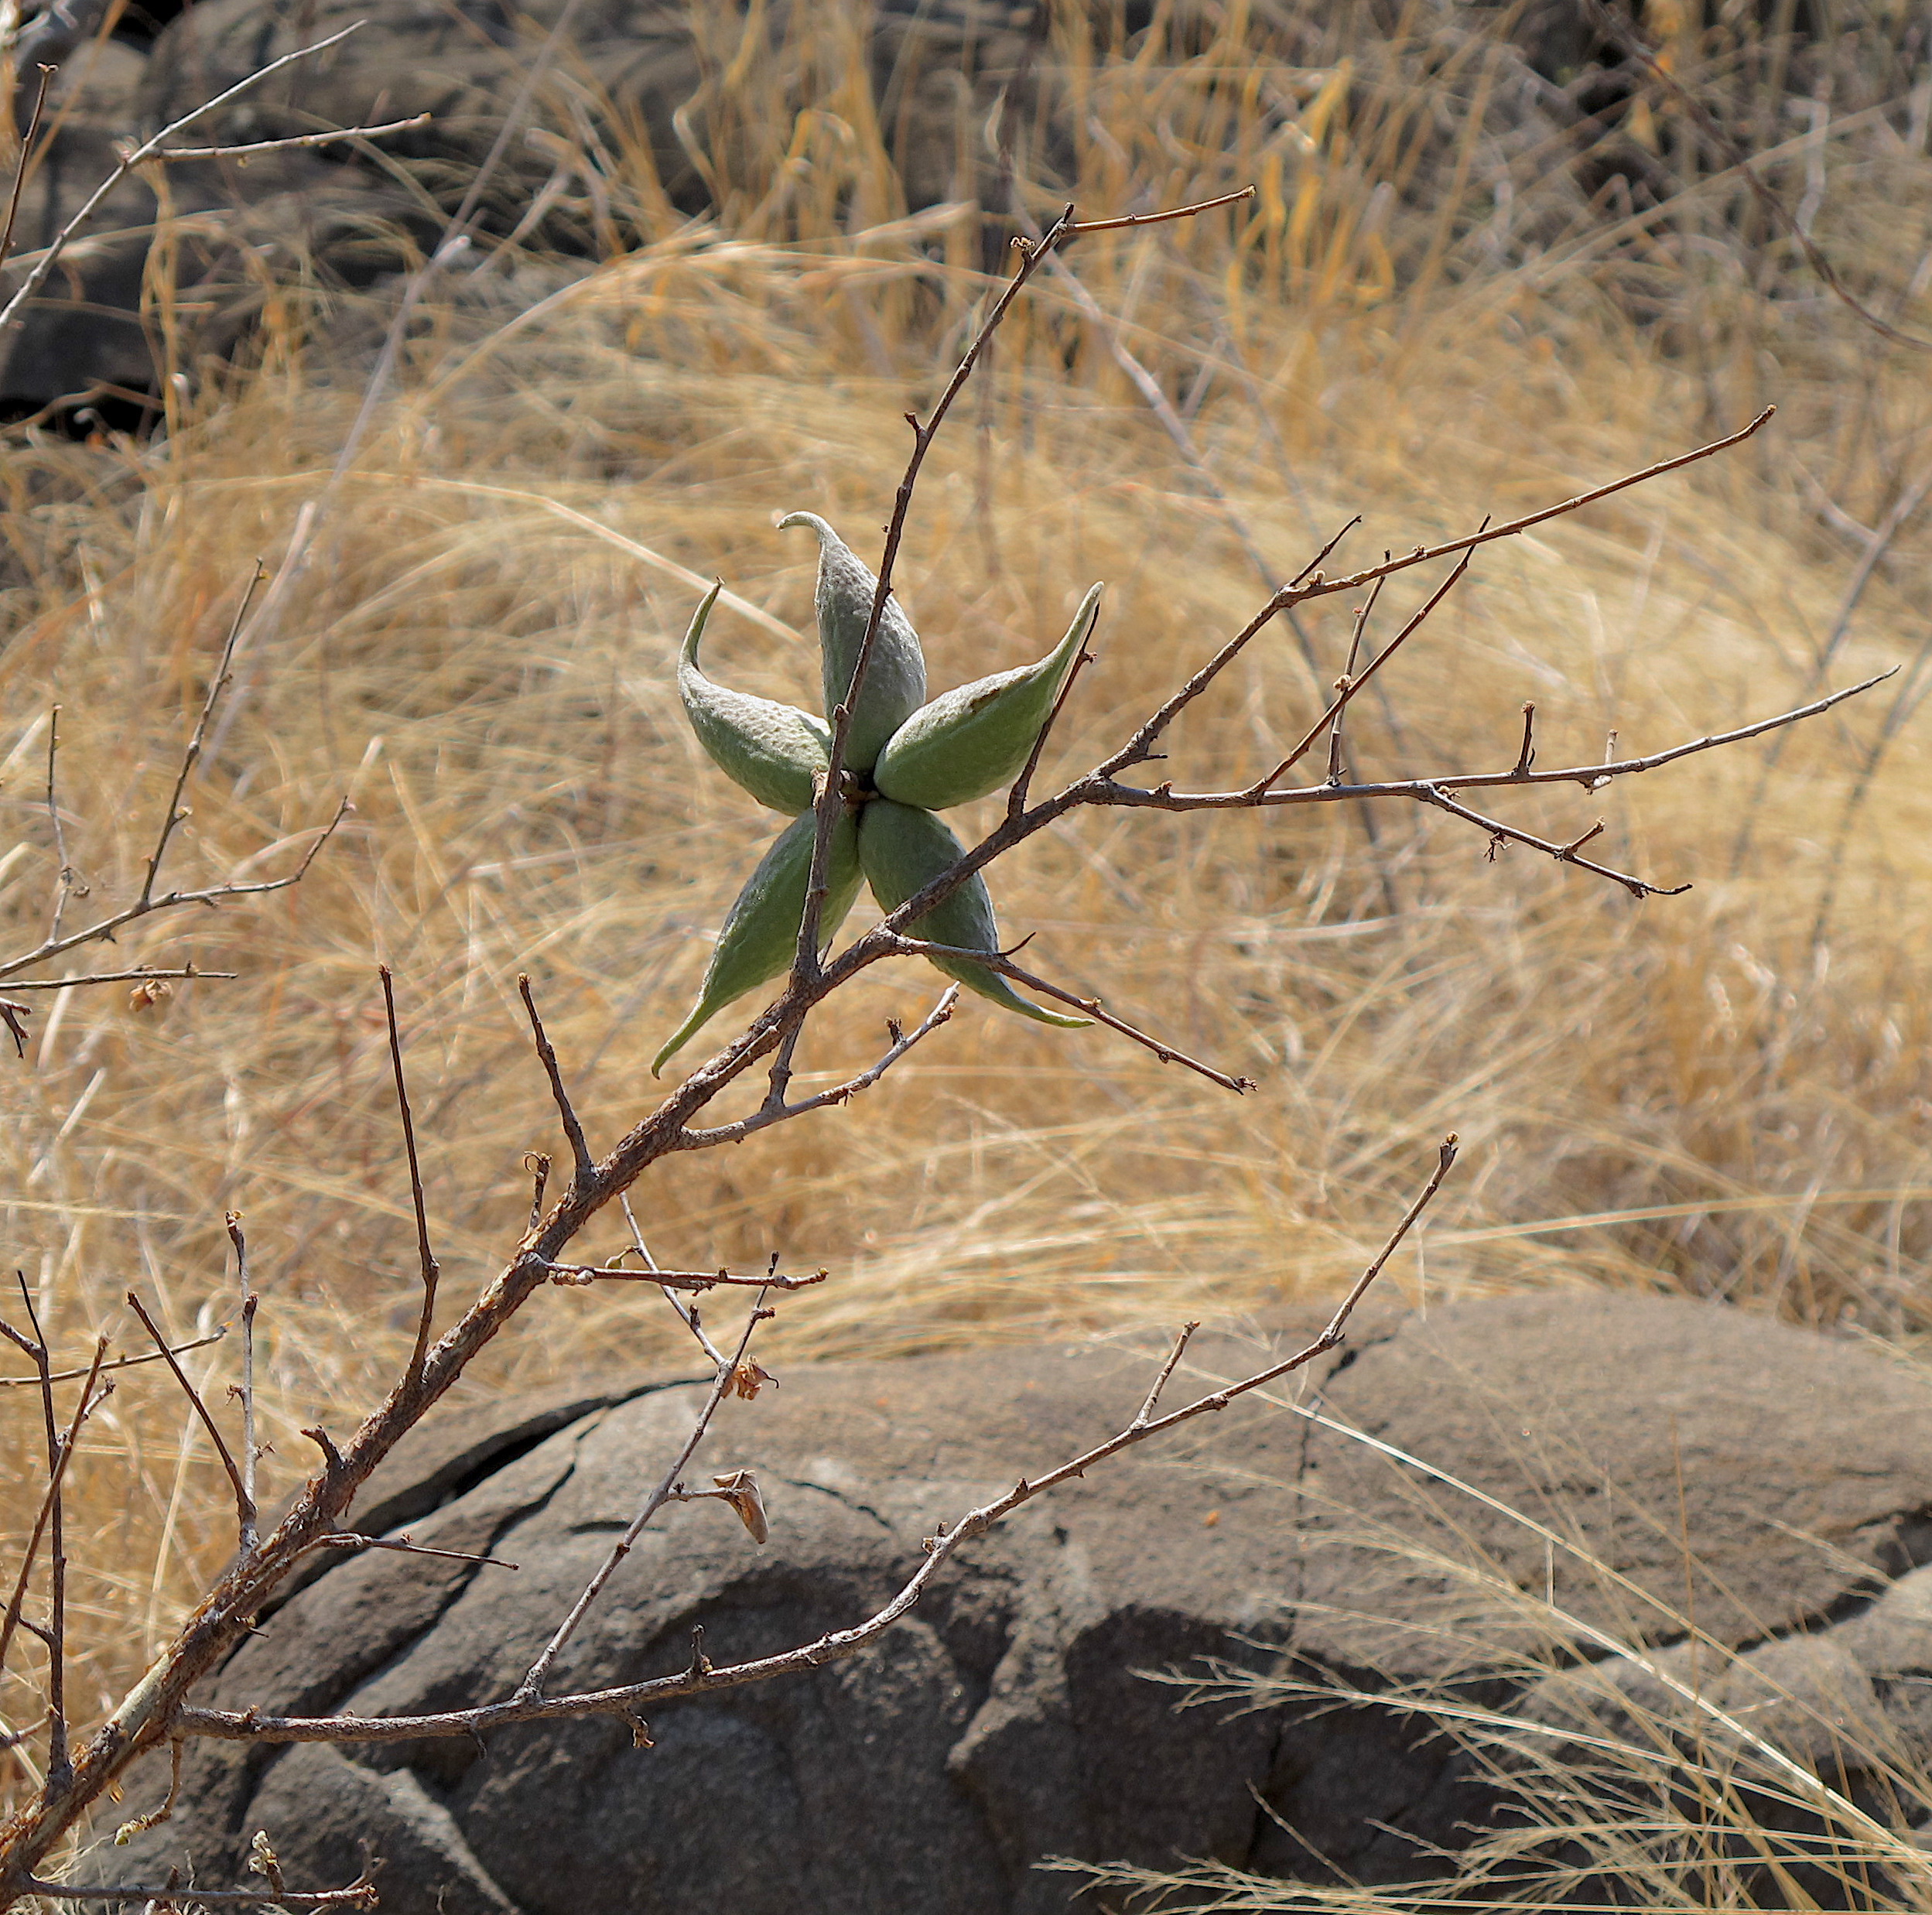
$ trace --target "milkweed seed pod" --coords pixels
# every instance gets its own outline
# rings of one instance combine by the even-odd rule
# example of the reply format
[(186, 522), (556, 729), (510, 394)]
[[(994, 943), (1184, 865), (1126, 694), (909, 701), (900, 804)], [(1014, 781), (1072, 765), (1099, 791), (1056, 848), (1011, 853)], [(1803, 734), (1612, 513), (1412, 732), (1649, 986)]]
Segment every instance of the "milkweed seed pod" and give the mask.
[[(887, 598), (848, 736), (846, 763), (856, 773), (869, 778), (887, 741), (925, 702), (925, 670), (917, 634), (895, 599)], [(794, 512), (779, 521), (780, 529), (802, 525), (816, 532), (821, 543), (816, 603), (822, 647), (825, 711), (829, 718), (847, 694), (865, 632), (878, 581), (824, 519), (809, 512)]]
[(898, 729), (879, 757), (872, 781), (881, 795), (902, 804), (936, 810), (976, 800), (1011, 781), (1024, 766), (1069, 669), (1096, 621), (1102, 588), (1096, 584), (1087, 594), (1065, 638), (1050, 655), (1031, 665), (989, 676), (946, 692), (919, 710)]
[(807, 810), (812, 804), (814, 776), (824, 774), (829, 764), (829, 733), (818, 717), (788, 705), (733, 690), (715, 682), (700, 670), (697, 659), (707, 619), (723, 588), (714, 585), (695, 614), (682, 647), (678, 669), (678, 688), (683, 708), (698, 739), (716, 764), (760, 803), (792, 816)]
[[(653, 1075), (720, 1007), (788, 971), (795, 957), (816, 836), (817, 812), (809, 810), (788, 826), (770, 847), (738, 896), (721, 928), (696, 1007), (652, 1061)], [(828, 944), (855, 901), (862, 882), (853, 818), (843, 810), (833, 832), (827, 871), (827, 895), (819, 925), (821, 948)]]
[[(963, 856), (963, 846), (945, 823), (928, 810), (879, 798), (864, 805), (859, 826), (859, 857), (865, 879), (881, 907), (889, 913)], [(908, 936), (970, 950), (995, 951), (998, 947), (995, 918), (987, 886), (976, 871), (932, 910), (912, 920), (905, 930)], [(932, 957), (929, 961), (945, 974), (983, 997), (1039, 1022), (1064, 1028), (1084, 1028), (1089, 1021), (1050, 1012), (1019, 996), (1000, 975), (967, 958)]]

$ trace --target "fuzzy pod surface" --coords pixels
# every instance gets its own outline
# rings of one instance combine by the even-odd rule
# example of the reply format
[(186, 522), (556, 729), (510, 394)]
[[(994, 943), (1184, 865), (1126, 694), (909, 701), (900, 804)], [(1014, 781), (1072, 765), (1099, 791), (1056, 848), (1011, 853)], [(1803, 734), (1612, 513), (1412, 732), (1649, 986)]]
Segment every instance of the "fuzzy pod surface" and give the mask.
[[(815, 603), (821, 639), (824, 707), (829, 720), (846, 695), (864, 637), (877, 583), (876, 576), (848, 547), (826, 521), (814, 514), (800, 511), (778, 521), (780, 529), (802, 525), (815, 532), (821, 544)], [(887, 598), (848, 735), (846, 759), (849, 769), (868, 778), (888, 740), (925, 701), (925, 667), (918, 635), (895, 598)]]
[(814, 776), (825, 773), (829, 763), (829, 732), (821, 720), (802, 710), (720, 686), (705, 675), (697, 662), (706, 624), (723, 586), (715, 584), (695, 613), (681, 648), (677, 677), (679, 698), (694, 733), (714, 762), (759, 803), (794, 817), (812, 805)]
[[(881, 908), (890, 913), (959, 859), (964, 849), (948, 826), (929, 810), (877, 798), (864, 805), (859, 826), (859, 857), (864, 877)], [(905, 935), (935, 943), (990, 952), (998, 949), (996, 921), (988, 887), (976, 871), (934, 908), (909, 922)], [(942, 973), (980, 996), (1038, 1022), (1062, 1028), (1085, 1028), (1089, 1021), (1049, 1011), (1018, 995), (1003, 976), (970, 959), (933, 956), (928, 960)]]
[[(788, 970), (795, 958), (816, 832), (816, 812), (809, 810), (794, 820), (771, 846), (739, 894), (720, 930), (696, 1007), (652, 1061), (653, 1075), (720, 1007)], [(862, 883), (855, 821), (850, 812), (842, 810), (832, 838), (827, 874), (827, 894), (819, 927), (821, 949), (829, 943), (856, 900)]]
[(1097, 618), (1102, 588), (1097, 584), (1088, 593), (1065, 635), (1052, 652), (1033, 665), (984, 677), (943, 694), (915, 713), (893, 736), (878, 758), (872, 781), (883, 797), (905, 805), (937, 810), (976, 800), (1011, 781), (1023, 768), (1070, 669)]

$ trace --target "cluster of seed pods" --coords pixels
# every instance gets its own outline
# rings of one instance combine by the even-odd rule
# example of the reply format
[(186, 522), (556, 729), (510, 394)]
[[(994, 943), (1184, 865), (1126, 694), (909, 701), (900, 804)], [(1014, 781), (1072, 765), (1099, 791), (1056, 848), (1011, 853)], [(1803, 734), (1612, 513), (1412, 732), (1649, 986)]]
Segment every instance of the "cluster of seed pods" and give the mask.
[[(1021, 773), (1098, 614), (1101, 587), (1089, 590), (1061, 644), (1038, 663), (981, 679), (926, 702), (925, 662), (917, 634), (895, 600), (887, 600), (846, 737), (845, 794), (832, 840), (819, 935), (828, 944), (865, 884), (889, 913), (963, 856), (963, 845), (935, 812), (990, 794)], [(653, 1075), (723, 1006), (788, 971), (796, 954), (816, 833), (813, 785), (829, 769), (830, 730), (816, 715), (720, 686), (701, 672), (697, 657), (718, 588), (698, 607), (681, 649), (678, 679), (681, 700), (697, 738), (718, 765), (760, 803), (793, 817), (747, 880), (721, 928), (696, 1007), (654, 1059)], [(779, 522), (809, 528), (821, 542), (816, 602), (822, 648), (825, 710), (830, 713), (846, 694), (870, 614), (877, 578), (821, 517), (799, 511)], [(941, 903), (907, 925), (907, 935), (967, 951), (997, 951), (997, 926), (987, 886), (976, 872)], [(1018, 995), (999, 973), (966, 957), (934, 957), (936, 967), (982, 997), (1040, 1022), (1074, 1028), (1087, 1021), (1048, 1011)]]

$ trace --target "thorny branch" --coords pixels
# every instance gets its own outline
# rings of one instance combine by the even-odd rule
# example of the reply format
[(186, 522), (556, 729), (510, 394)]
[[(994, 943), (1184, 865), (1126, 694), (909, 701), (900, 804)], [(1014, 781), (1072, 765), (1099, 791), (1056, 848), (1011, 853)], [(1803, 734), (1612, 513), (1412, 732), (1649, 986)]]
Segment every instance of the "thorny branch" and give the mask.
[[(1454, 1139), (1445, 1143), (1428, 1184), (1320, 1336), (1303, 1351), (1164, 1414), (1155, 1414), (1165, 1372), (1131, 1424), (973, 1510), (930, 1541), (925, 1558), (891, 1601), (862, 1623), (775, 1655), (719, 1667), (696, 1653), (687, 1670), (621, 1688), (546, 1697), (545, 1678), (622, 1552), (593, 1578), (512, 1697), (475, 1708), (405, 1718), (275, 1718), (190, 1706), (192, 1687), (218, 1666), (297, 1561), (315, 1547), (353, 1547), (344, 1517), (368, 1476), (543, 1285), (586, 1270), (565, 1254), (592, 1219), (667, 1154), (743, 1138), (770, 1123), (830, 1107), (868, 1086), (950, 1014), (951, 993), (908, 1038), (900, 1034), (870, 1071), (795, 1105), (782, 1095), (792, 1045), (810, 1012), (872, 964), (922, 949), (908, 928), (986, 865), (1080, 808), (1250, 809), (1393, 797), (1459, 812), (1493, 844), (1498, 833), (1632, 887), (1653, 887), (1579, 856), (1591, 833), (1565, 844), (1533, 838), (1449, 798), (1457, 790), (1576, 783), (1585, 790), (1814, 716), (1869, 686), (1857, 686), (1732, 731), (1640, 756), (1548, 772), (1535, 770), (1528, 739), (1510, 770), (1400, 781), (1281, 785), (1292, 761), (1254, 785), (1193, 793), (1126, 782), (1121, 775), (1157, 758), (1166, 732), (1273, 621), (1302, 603), (1363, 588), (1437, 560), (1454, 560), (1725, 450), (1763, 427), (1768, 410), (1740, 431), (1526, 516), (1331, 579), (1318, 561), (1281, 587), (1101, 763), (1045, 800), (1015, 802), (982, 843), (834, 957), (821, 960), (816, 939), (850, 710), (876, 638), (922, 466), (939, 430), (996, 330), (1042, 260), (1082, 228), (1069, 207), (1020, 261), (924, 426), (914, 420), (915, 446), (897, 496), (864, 641), (848, 692), (837, 709), (802, 931), (788, 983), (775, 1001), (630, 1129), (602, 1158), (593, 1158), (525, 986), (534, 1037), (573, 1151), (573, 1175), (545, 1212), (542, 1177), (528, 1227), (504, 1265), (340, 1446), (319, 1429), (307, 1431), (324, 1458), (271, 1534), (231, 1564), (150, 1669), (76, 1753), (70, 1774), (48, 1781), (0, 1830), (0, 1910), (39, 1887), (36, 1870), (141, 1750), (183, 1734), (276, 1741), (394, 1740), (476, 1732), (499, 1723), (609, 1712), (638, 1725), (646, 1701), (768, 1680), (851, 1655), (906, 1614), (945, 1561), (1015, 1509), (1136, 1443), (1222, 1409), (1335, 1347), (1360, 1298), (1434, 1195), (1455, 1158)], [(741, 1368), (760, 1303), (731, 1361), (718, 1361), (698, 1428), (627, 1530), (622, 1549), (682, 1487), (682, 1470), (726, 1394), (757, 1386)], [(773, 1095), (749, 1118), (705, 1129), (695, 1122), (728, 1087), (775, 1057)], [(1236, 1089), (1242, 1082), (1103, 1014), (1102, 1021)], [(973, 953), (1034, 988), (1099, 1011), (997, 954)], [(1308, 737), (1332, 731), (1366, 672), (1342, 686)], [(213, 893), (156, 894), (146, 908), (281, 887), (288, 879)], [(239, 1508), (246, 1489), (199, 1398), (189, 1392), (236, 1485)], [(286, 1904), (322, 1906), (352, 1891), (274, 1897)], [(61, 941), (61, 949), (128, 921), (133, 911)], [(54, 952), (46, 949), (0, 968), (0, 978)], [(646, 1272), (669, 1294), (666, 1273)]]

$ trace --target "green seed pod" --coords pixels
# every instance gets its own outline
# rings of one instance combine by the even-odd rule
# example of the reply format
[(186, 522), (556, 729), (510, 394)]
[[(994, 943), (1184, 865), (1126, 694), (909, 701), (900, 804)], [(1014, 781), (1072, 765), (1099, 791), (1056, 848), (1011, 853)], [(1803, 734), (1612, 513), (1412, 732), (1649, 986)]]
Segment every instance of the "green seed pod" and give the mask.
[[(853, 772), (868, 778), (888, 739), (925, 701), (925, 670), (917, 634), (895, 599), (888, 597), (848, 737), (846, 764)], [(822, 655), (825, 710), (829, 719), (849, 690), (876, 593), (877, 578), (822, 518), (807, 512), (794, 512), (779, 521), (780, 528), (805, 525), (817, 533), (822, 547), (816, 596)]]
[[(874, 799), (865, 805), (859, 824), (859, 857), (864, 876), (881, 907), (889, 913), (961, 857), (963, 847), (946, 825), (930, 811), (885, 799)], [(990, 894), (983, 879), (976, 872), (934, 909), (911, 921), (906, 928), (907, 935), (968, 949), (997, 950), (997, 928)], [(934, 957), (929, 960), (942, 973), (995, 1003), (1042, 1023), (1064, 1028), (1085, 1028), (1089, 1021), (1051, 1012), (1018, 995), (1002, 976), (970, 959)]]
[(978, 798), (1011, 781), (1023, 768), (1070, 669), (1097, 617), (1102, 588), (1096, 584), (1083, 600), (1067, 634), (1053, 652), (1032, 665), (990, 675), (945, 693), (915, 713), (894, 735), (877, 760), (873, 783), (884, 798), (935, 811)]
[[(696, 1007), (652, 1062), (652, 1075), (723, 1005), (788, 971), (795, 957), (816, 831), (816, 812), (809, 811), (792, 822), (769, 848), (734, 902), (720, 930)], [(828, 893), (820, 923), (821, 946), (828, 945), (856, 898), (861, 884), (855, 822), (850, 812), (842, 812), (832, 837), (827, 876)]]
[(696, 661), (706, 624), (722, 586), (715, 585), (696, 612), (682, 648), (678, 669), (678, 688), (686, 713), (699, 742), (719, 766), (758, 802), (792, 816), (812, 805), (814, 776), (824, 773), (829, 763), (829, 734), (820, 720), (798, 709), (722, 686), (703, 675)]

